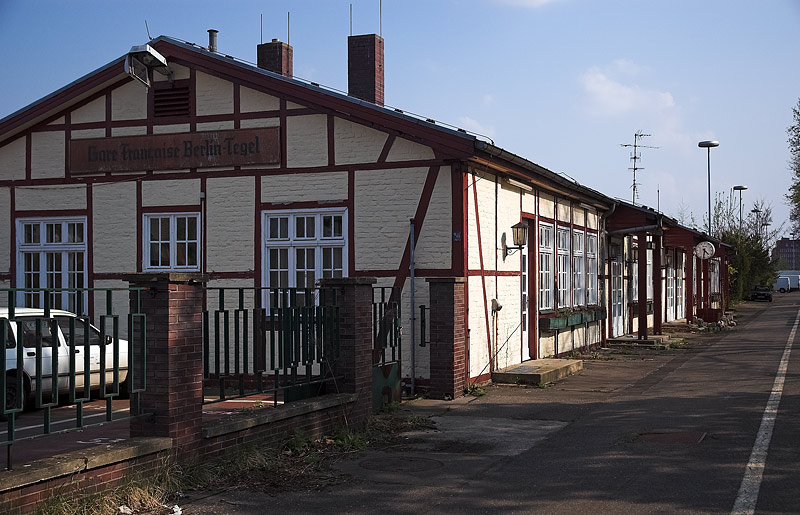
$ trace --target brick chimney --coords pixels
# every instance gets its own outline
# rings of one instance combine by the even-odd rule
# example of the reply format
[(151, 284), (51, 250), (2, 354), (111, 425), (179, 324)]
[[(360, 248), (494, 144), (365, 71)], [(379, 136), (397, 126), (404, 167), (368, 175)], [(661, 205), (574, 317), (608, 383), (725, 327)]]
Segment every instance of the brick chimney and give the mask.
[(275, 73), (289, 77), (293, 76), (293, 47), (283, 42), (276, 38), (270, 42), (257, 45), (257, 63), (258, 67)]
[(384, 101), (384, 39), (376, 34), (348, 36), (348, 95), (383, 106)]

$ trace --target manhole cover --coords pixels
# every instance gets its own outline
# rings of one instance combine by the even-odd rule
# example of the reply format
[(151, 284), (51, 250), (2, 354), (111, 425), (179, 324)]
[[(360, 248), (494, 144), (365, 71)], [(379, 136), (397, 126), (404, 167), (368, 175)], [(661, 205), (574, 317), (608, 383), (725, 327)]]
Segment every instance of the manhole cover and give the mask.
[(697, 444), (702, 442), (708, 433), (696, 431), (694, 432), (686, 431), (688, 432), (650, 432), (640, 433), (638, 440), (645, 443), (685, 444)]
[(369, 470), (387, 472), (391, 471), (403, 473), (405, 472), (428, 471), (443, 467), (443, 463), (433, 459), (414, 457), (380, 457), (378, 458), (372, 458), (364, 460), (359, 463), (359, 467)]

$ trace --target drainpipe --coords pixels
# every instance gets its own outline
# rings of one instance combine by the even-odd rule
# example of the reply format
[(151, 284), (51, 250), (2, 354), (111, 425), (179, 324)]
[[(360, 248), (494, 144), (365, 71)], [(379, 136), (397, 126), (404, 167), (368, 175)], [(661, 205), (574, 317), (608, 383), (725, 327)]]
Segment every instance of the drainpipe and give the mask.
[(415, 270), (415, 223), (413, 217), (410, 221), (409, 235), (410, 249), (410, 311), (411, 325), (410, 329), (411, 353), (411, 398), (415, 398), (415, 349), (416, 345), (415, 334)]

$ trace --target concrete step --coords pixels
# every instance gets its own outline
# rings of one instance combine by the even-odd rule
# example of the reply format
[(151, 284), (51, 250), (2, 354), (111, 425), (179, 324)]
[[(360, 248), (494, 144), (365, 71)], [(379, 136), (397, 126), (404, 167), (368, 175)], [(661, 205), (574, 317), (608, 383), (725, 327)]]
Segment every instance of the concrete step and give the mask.
[(663, 345), (667, 343), (671, 336), (667, 334), (663, 334), (661, 335), (649, 335), (647, 339), (639, 340), (636, 335), (626, 335), (614, 338), (609, 338), (606, 343), (607, 347), (622, 346), (648, 346)]
[(530, 360), (492, 373), (492, 381), (496, 383), (505, 384), (523, 384), (540, 385), (551, 383), (580, 371), (584, 368), (581, 360), (555, 359), (539, 359), (537, 360)]

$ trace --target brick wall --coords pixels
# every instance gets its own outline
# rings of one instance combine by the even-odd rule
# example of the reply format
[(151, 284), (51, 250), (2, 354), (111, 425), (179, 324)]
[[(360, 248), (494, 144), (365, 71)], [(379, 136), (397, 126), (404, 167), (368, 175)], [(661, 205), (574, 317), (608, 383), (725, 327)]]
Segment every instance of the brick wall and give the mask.
[(445, 397), (454, 398), (461, 395), (466, 384), (467, 365), (466, 360), (466, 328), (464, 323), (466, 310), (465, 298), (466, 286), (466, 278), (429, 278), (430, 296), (430, 382), (429, 396), (441, 398)]

